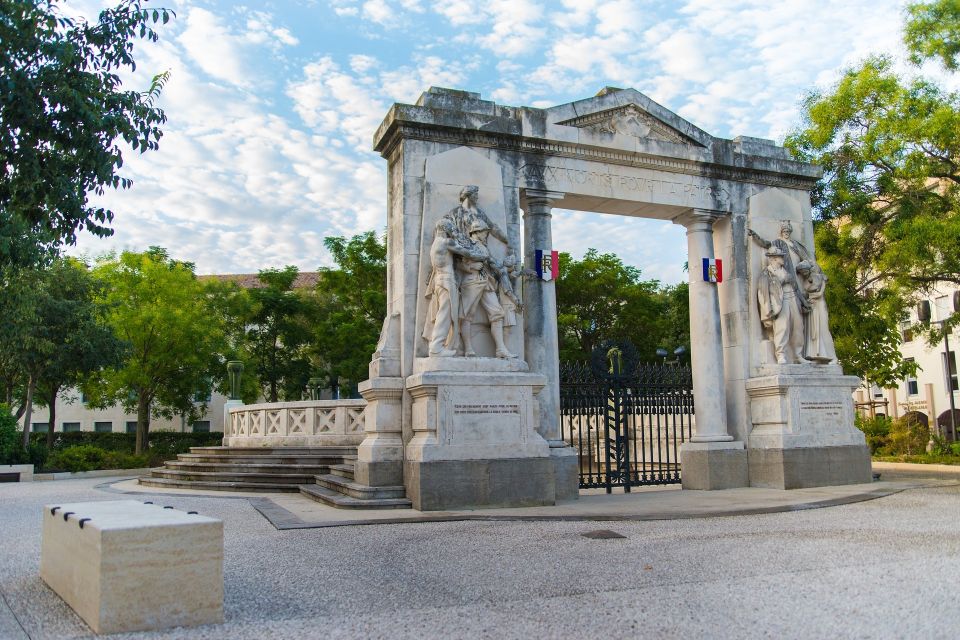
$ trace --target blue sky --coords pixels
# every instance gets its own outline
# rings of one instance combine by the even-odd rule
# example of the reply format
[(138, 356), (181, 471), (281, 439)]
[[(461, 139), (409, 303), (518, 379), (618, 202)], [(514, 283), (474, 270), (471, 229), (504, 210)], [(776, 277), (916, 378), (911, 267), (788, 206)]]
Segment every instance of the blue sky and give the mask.
[[(546, 107), (590, 96), (605, 86), (634, 87), (717, 137), (747, 135), (781, 140), (797, 123), (799, 102), (810, 89), (830, 86), (841, 69), (876, 51), (900, 55), (901, 0), (565, 0), (561, 1), (511, 0), (298, 0), (238, 3), (215, 0), (152, 2), (175, 10), (178, 18), (161, 28), (158, 44), (138, 44), (139, 70), (127, 86), (142, 89), (152, 74), (168, 69), (173, 73), (161, 100), (169, 118), (159, 151), (140, 156), (129, 151), (123, 172), (136, 182), (131, 190), (104, 197), (116, 214), (114, 237), (103, 240), (84, 234), (70, 253), (94, 255), (110, 250), (165, 246), (178, 258), (194, 261), (201, 273), (251, 272), (292, 263), (305, 271), (332, 264), (322, 237), (385, 229), (386, 163), (370, 149), (373, 132), (393, 102), (412, 102), (431, 85), (475, 91), (502, 104)], [(648, 277), (671, 283), (682, 280), (686, 249), (682, 228), (662, 222), (561, 211), (554, 216), (554, 248), (581, 256), (589, 247), (617, 253)], [(96, 0), (67, 1), (66, 8), (92, 17), (104, 3)]]

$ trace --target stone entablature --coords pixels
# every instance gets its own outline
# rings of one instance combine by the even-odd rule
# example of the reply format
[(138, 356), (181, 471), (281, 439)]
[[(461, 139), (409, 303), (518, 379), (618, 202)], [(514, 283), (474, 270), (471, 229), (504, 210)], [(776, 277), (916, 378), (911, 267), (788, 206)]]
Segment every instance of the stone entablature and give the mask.
[(228, 408), (228, 417), (224, 445), (241, 447), (311, 447), (349, 445), (356, 446), (363, 440), (365, 416), (367, 401), (360, 399), (347, 400), (303, 401), (241, 405)]

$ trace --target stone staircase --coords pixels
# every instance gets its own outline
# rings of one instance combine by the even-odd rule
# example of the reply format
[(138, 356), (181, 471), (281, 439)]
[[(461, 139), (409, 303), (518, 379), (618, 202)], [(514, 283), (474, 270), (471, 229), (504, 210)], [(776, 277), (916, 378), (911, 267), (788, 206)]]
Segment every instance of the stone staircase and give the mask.
[(371, 487), (355, 482), (353, 462), (356, 458), (356, 446), (292, 447), (271, 448), (259, 447), (212, 447), (191, 447), (191, 453), (179, 454), (177, 460), (167, 462), (164, 467), (151, 470), (151, 475), (139, 478), (139, 484), (152, 487), (276, 493), (281, 492), (299, 492), (309, 498), (338, 508), (371, 509), (411, 508), (411, 501), (406, 498), (404, 486)]
[(356, 446), (344, 446), (264, 448), (212, 447), (191, 447), (191, 453), (178, 455), (178, 460), (167, 462), (164, 467), (151, 470), (151, 475), (138, 479), (141, 485), (162, 488), (179, 488), (232, 491), (275, 492), (298, 492), (302, 485), (314, 482), (318, 475), (329, 473), (331, 467), (356, 459)]
[(323, 473), (315, 476), (315, 484), (305, 484), (299, 487), (301, 494), (321, 503), (340, 508), (363, 509), (397, 509), (410, 508), (412, 503), (406, 498), (404, 486), (391, 486), (373, 487), (355, 482), (354, 476), (354, 465), (351, 461), (329, 466), (329, 473)]

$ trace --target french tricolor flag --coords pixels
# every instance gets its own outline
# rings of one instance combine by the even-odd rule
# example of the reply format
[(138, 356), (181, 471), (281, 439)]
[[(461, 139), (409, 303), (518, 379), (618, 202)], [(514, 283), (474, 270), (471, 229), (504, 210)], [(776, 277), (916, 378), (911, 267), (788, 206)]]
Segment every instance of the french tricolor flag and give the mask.
[(559, 275), (559, 260), (558, 251), (542, 250), (535, 250), (535, 265), (537, 277), (545, 281), (555, 280)]
[(703, 280), (707, 282), (719, 283), (722, 282), (722, 263), (721, 259), (707, 258), (702, 259)]

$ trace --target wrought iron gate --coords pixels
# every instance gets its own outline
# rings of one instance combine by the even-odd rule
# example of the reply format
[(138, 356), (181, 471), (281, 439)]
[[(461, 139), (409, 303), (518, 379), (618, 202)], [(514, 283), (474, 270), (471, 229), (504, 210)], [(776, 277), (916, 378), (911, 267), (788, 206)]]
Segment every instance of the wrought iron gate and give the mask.
[(603, 343), (594, 351), (590, 362), (560, 363), (561, 424), (564, 439), (579, 452), (580, 488), (605, 487), (609, 494), (614, 486), (622, 486), (627, 493), (631, 486), (680, 483), (679, 448), (692, 434), (693, 412), (692, 378), (689, 366), (674, 364), (641, 364), (635, 347), (627, 340), (611, 340)]

